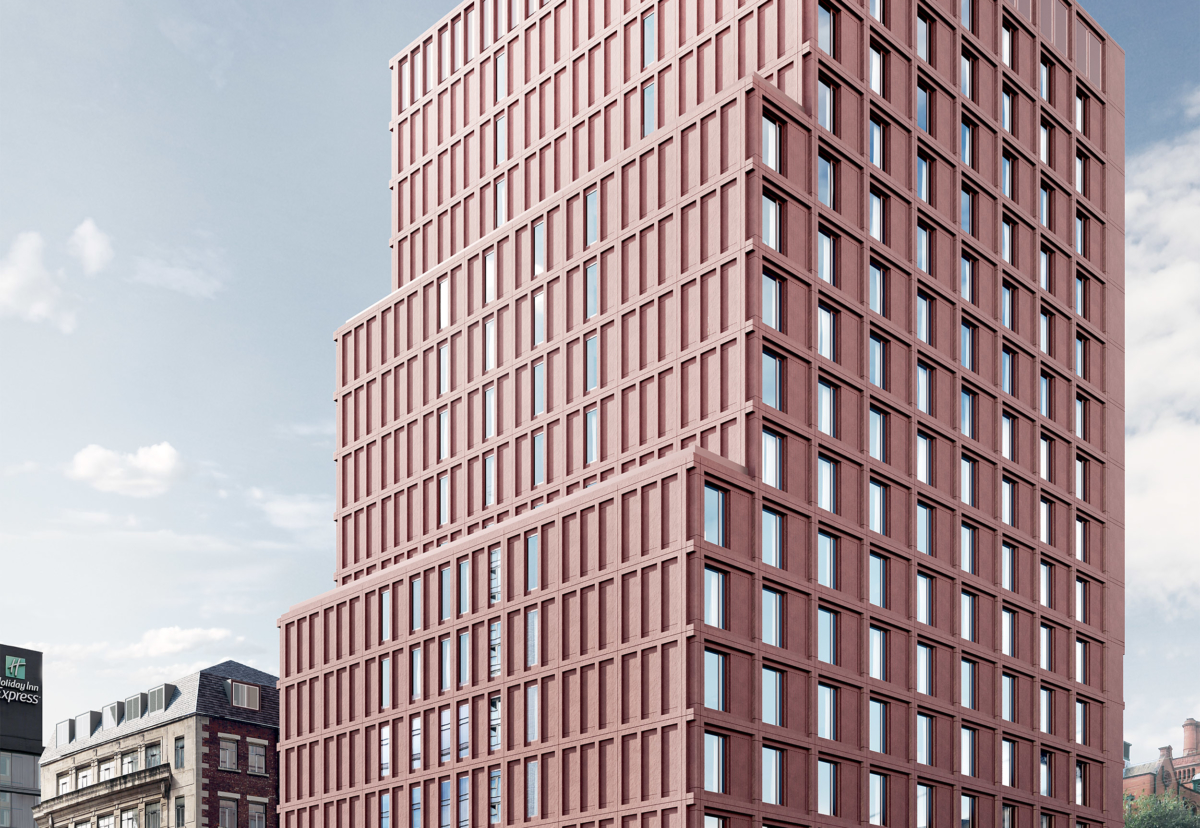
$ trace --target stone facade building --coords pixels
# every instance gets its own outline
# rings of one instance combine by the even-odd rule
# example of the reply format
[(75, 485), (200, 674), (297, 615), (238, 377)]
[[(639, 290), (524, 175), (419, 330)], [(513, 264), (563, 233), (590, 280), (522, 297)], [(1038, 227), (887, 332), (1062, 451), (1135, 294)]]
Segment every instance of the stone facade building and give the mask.
[(33, 811), (38, 828), (173, 828), (187, 826), (230, 828), (274, 828), (277, 824), (278, 765), (277, 761), (278, 697), (275, 677), (231, 660), (176, 680), (57, 724), (55, 745), (46, 749), (41, 760), (42, 803)]

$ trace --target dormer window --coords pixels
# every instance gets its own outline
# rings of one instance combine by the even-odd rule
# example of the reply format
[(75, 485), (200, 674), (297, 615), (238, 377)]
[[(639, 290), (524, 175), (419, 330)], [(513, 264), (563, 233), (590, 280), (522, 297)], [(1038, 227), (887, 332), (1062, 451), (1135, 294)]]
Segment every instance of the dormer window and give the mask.
[(233, 706), (256, 710), (259, 709), (260, 690), (257, 686), (232, 681), (230, 698)]

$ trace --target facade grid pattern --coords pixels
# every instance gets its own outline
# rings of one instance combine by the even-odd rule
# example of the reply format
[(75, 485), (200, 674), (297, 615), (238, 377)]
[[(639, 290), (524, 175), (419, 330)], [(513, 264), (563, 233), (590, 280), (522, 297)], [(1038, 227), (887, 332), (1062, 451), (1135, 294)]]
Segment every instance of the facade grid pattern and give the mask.
[(1081, 8), (1059, 0), (886, 2), (471, 0), (393, 59), (393, 292), (338, 330), (337, 589), (291, 609), (281, 620), (281, 823), (292, 826), (633, 823), (719, 827), (764, 824), (1089, 828), (1121, 821), (1123, 602), (1123, 53)]

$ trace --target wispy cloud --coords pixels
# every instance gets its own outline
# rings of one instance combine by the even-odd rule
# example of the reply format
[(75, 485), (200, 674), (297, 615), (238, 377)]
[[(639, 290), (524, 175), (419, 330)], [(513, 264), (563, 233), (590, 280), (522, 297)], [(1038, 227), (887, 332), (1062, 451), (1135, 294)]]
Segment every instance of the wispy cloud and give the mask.
[(99, 229), (93, 219), (89, 217), (82, 222), (73, 232), (68, 242), (68, 252), (80, 261), (85, 274), (93, 275), (101, 271), (111, 263), (115, 256), (110, 237)]
[(67, 477), (87, 483), (99, 490), (135, 497), (154, 497), (164, 494), (182, 471), (182, 460), (177, 450), (168, 443), (162, 443), (140, 448), (131, 454), (124, 454), (92, 444), (79, 451), (72, 460), (66, 471)]
[(291, 423), (276, 425), (275, 432), (278, 436), (290, 439), (303, 439), (320, 438), (314, 441), (319, 444), (331, 440), (336, 434), (336, 425), (334, 419), (304, 423)]
[(76, 316), (60, 283), (61, 274), (52, 274), (43, 262), (44, 240), (37, 232), (23, 232), (16, 237), (4, 259), (0, 261), (0, 316), (16, 316), (30, 322), (48, 322), (64, 333), (69, 333), (76, 327)]
[(133, 271), (130, 278), (134, 281), (179, 292), (196, 298), (210, 298), (222, 289), (228, 279), (228, 271), (222, 251), (212, 246), (197, 247), (184, 247), (173, 249), (156, 249), (149, 254), (140, 256), (135, 259)]
[[(211, 649), (215, 645), (222, 645), (235, 642), (235, 638), (230, 630), (221, 628), (198, 628), (184, 629), (177, 626), (149, 630), (144, 633), (141, 640), (112, 652), (114, 658), (143, 659), (155, 658), (203, 649)], [(235, 643), (244, 642), (244, 637), (238, 636)]]
[(252, 488), (247, 492), (250, 503), (262, 511), (267, 520), (271, 525), (294, 534), (298, 539), (311, 544), (329, 543), (333, 538), (332, 518), (334, 509), (333, 499), (327, 496), (289, 495), (268, 492), (258, 488)]
[[(1200, 497), (1200, 483), (1191, 471), (1200, 465), (1200, 298), (1200, 142), (1200, 128), (1194, 128), (1178, 137), (1148, 148), (1129, 160), (1126, 198), (1127, 362), (1127, 425), (1128, 597), (1130, 602), (1160, 602), (1166, 612), (1185, 607), (1200, 612), (1200, 573), (1193, 565), (1195, 542), (1189, 514)], [(1200, 118), (1200, 87), (1180, 107)]]

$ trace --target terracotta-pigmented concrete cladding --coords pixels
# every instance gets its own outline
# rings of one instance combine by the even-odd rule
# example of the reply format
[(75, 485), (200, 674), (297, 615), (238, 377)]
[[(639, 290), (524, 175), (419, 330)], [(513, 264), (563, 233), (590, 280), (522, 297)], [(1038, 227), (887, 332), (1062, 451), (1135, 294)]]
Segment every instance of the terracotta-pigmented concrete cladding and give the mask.
[[(459, 777), (466, 777), (465, 822), (489, 823), (490, 774), (500, 771), (499, 821), (676, 823), (714, 816), (733, 823), (915, 825), (928, 790), (930, 826), (959, 820), (967, 803), (975, 826), (1099, 825), (1120, 820), (1123, 617), (1123, 53), (1081, 9), (1055, 0), (958, 3), (563, 3), (498, 10), (492, 2), (464, 3), (393, 62), (393, 292), (338, 331), (338, 587), (281, 618), (285, 825), (374, 825), (385, 791), (392, 821), (410, 821), (410, 791), (421, 790), (423, 821), (459, 821)], [(725, 630), (705, 623), (705, 565), (725, 573)], [(704, 650), (725, 655), (724, 710), (705, 707)], [(705, 732), (724, 737), (725, 792), (705, 791)], [(705, 484), (723, 491), (723, 543), (705, 541)], [(782, 674), (781, 724), (764, 724), (763, 667)], [(763, 803), (764, 748), (779, 749), (782, 804)], [(837, 738), (822, 738), (817, 685), (836, 688)], [(821, 660), (821, 610), (837, 614), (836, 664)], [(764, 588), (781, 597), (780, 646), (764, 628)], [(822, 813), (820, 761), (838, 766), (833, 814)], [(886, 751), (871, 750), (871, 701), (886, 703)], [(837, 542), (836, 585), (821, 576), (819, 533)], [(765, 549), (764, 508), (782, 521), (778, 551)], [(491, 696), (500, 696), (501, 736), (493, 748), (487, 725)], [(919, 680), (918, 646), (932, 647), (932, 687)], [(379, 775), (379, 727), (389, 726), (389, 775)], [(528, 581), (525, 544), (539, 537), (538, 580)], [(491, 549), (499, 548), (501, 597), (490, 601)], [(932, 720), (930, 762), (918, 761), (918, 730)], [(500, 632), (500, 671), (492, 676), (488, 648), (493, 623)], [(421, 698), (411, 698), (412, 651), (422, 652)], [(531, 685), (539, 688), (535, 739), (524, 718)], [(409, 602), (417, 578), (425, 614), (414, 633)], [(963, 727), (974, 733), (974, 768), (963, 766)], [(411, 765), (411, 721), (421, 722), (421, 759)], [(381, 658), (387, 657), (391, 701), (381, 709)], [(964, 660), (974, 665), (974, 699), (963, 699)], [(379, 617), (384, 589), (393, 615), (385, 642)], [(449, 755), (441, 755), (442, 710), (449, 710)], [(454, 611), (440, 619), (444, 570)], [(467, 740), (459, 758), (459, 709), (465, 704)], [(529, 665), (527, 630), (537, 630), (537, 660)], [(442, 689), (442, 652), (455, 661)]]

